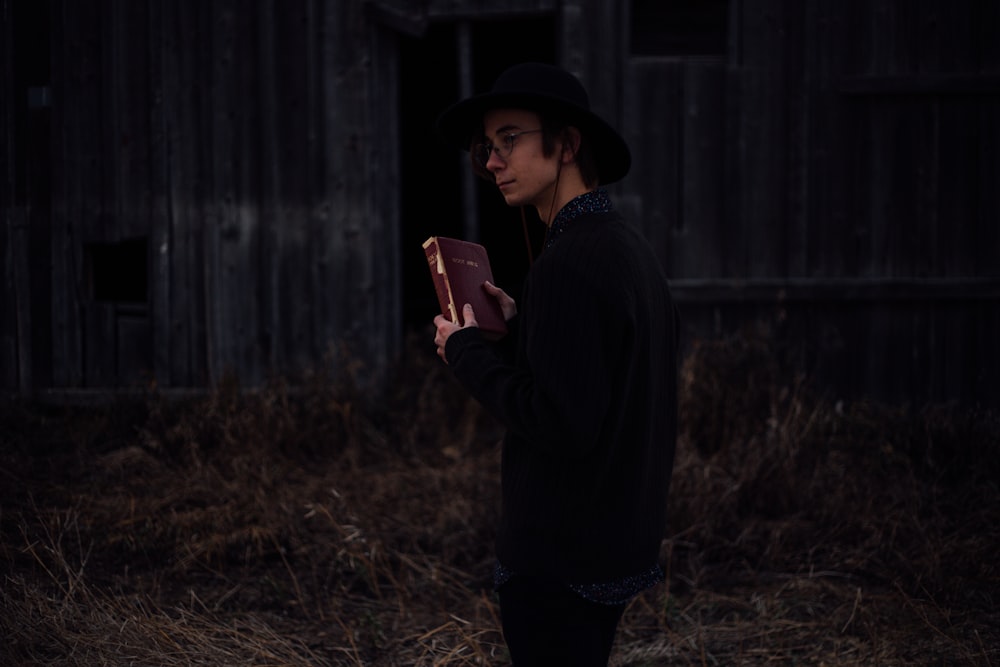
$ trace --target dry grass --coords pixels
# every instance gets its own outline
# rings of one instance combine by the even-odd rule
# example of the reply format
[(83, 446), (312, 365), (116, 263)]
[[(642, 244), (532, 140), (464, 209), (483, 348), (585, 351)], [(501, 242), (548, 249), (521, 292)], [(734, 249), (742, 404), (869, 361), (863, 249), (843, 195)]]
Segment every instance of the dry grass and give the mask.
[[(442, 665), (506, 665), (497, 607), (490, 588), (493, 528), (498, 512), (499, 427), (462, 393), (438, 361), (414, 345), (386, 397), (374, 406), (345, 378), (314, 377), (249, 393), (230, 381), (201, 399), (168, 400), (155, 394), (96, 407), (53, 407), (8, 400), (0, 416), (0, 578), (0, 665)], [(672, 538), (663, 544), (670, 582), (635, 599), (626, 612), (613, 655), (613, 665), (1000, 665), (998, 541), (1000, 420), (996, 412), (963, 405), (907, 410), (863, 403), (837, 404), (810, 396), (805, 380), (783, 370), (769, 338), (750, 334), (695, 347), (684, 363), (681, 436), (670, 510)]]

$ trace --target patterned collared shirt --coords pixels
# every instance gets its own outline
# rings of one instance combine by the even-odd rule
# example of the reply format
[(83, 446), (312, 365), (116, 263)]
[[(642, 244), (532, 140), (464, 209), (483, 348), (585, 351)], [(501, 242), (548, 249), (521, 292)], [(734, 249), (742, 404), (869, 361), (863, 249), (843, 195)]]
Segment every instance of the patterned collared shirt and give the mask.
[(571, 222), (583, 214), (592, 213), (605, 213), (613, 210), (613, 204), (605, 189), (599, 188), (580, 195), (568, 202), (558, 213), (546, 233), (545, 248), (550, 247)]

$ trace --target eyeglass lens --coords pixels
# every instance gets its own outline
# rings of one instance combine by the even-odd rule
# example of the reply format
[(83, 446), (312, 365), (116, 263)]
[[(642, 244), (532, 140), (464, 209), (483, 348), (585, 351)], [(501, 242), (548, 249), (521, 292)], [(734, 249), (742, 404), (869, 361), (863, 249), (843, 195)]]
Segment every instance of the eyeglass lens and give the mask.
[(507, 159), (512, 153), (516, 140), (520, 135), (538, 131), (539, 130), (531, 130), (514, 133), (510, 133), (503, 136), (502, 144), (499, 146), (495, 146), (491, 143), (478, 144), (475, 148), (475, 157), (480, 166), (485, 167), (494, 151), (501, 159)]

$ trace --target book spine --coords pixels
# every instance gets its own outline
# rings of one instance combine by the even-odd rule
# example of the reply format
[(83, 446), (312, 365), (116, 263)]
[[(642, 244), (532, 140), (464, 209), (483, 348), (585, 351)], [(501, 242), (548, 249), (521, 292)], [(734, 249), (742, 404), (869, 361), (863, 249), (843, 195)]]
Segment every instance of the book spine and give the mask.
[(442, 314), (449, 318), (454, 323), (459, 323), (459, 318), (455, 305), (445, 265), (436, 239), (429, 239), (424, 248)]

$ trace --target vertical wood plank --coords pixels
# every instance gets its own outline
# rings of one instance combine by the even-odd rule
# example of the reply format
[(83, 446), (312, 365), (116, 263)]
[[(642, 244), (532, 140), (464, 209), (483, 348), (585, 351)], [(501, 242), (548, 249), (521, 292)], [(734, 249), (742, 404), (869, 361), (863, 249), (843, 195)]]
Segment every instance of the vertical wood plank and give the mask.
[(4, 365), (0, 374), (0, 386), (15, 388), (22, 392), (29, 392), (34, 390), (32, 323), (32, 298), (33, 288), (29, 264), (30, 251), (28, 210), (22, 206), (11, 206), (7, 211), (0, 240), (0, 255), (3, 259), (2, 283), (0, 287), (0, 303), (4, 308), (4, 312), (13, 314), (13, 318), (8, 316), (0, 328), (0, 361)]
[(346, 344), (362, 355), (370, 342), (366, 339), (372, 296), (370, 230), (365, 228), (366, 200), (357, 187), (365, 172), (364, 150), (365, 76), (353, 56), (358, 28), (362, 19), (352, 7), (325, 5), (323, 9), (324, 34), (328, 36), (322, 46), (323, 123), (325, 176), (323, 200), (329, 216), (321, 237), (322, 248), (316, 293), (323, 295), (324, 324), (319, 338), (331, 345)]
[(278, 137), (283, 128), (279, 123), (276, 40), (275, 33), (279, 30), (272, 0), (257, 0), (255, 9), (257, 37), (256, 53), (251, 54), (256, 62), (256, 73), (259, 96), (256, 102), (260, 109), (259, 136), (251, 138), (260, 146), (259, 163), (260, 182), (256, 192), (259, 210), (259, 241), (260, 245), (258, 273), (261, 282), (260, 317), (262, 353), (269, 367), (285, 368), (287, 361), (283, 344), (284, 324), (289, 318), (288, 310), (295, 307), (294, 303), (283, 302), (282, 285), (285, 248), (285, 227), (291, 221), (279, 220), (279, 200), (281, 196), (281, 170), (284, 166), (279, 161), (279, 145), (286, 137)]
[(154, 298), (165, 298), (167, 303), (154, 304), (157, 321), (154, 326), (160, 340), (158, 348), (167, 350), (167, 370), (158, 369), (158, 377), (168, 377), (171, 386), (197, 386), (208, 384), (206, 282), (206, 252), (203, 241), (211, 222), (206, 202), (209, 196), (212, 143), (210, 139), (211, 118), (208, 100), (212, 86), (210, 15), (209, 5), (162, 2), (160, 29), (162, 36), (162, 108), (163, 146), (161, 155), (164, 217), (162, 233), (157, 235), (167, 243), (167, 254), (155, 245), (157, 274), (165, 283), (154, 287)]
[(255, 175), (256, 161), (257, 90), (254, 85), (253, 44), (256, 40), (255, 16), (230, 0), (212, 5), (213, 39), (211, 53), (212, 86), (210, 135), (212, 139), (211, 168), (211, 204), (214, 211), (209, 217), (206, 273), (210, 276), (206, 301), (210, 322), (210, 377), (214, 383), (229, 373), (238, 375), (241, 381), (253, 385), (262, 378), (262, 356), (259, 338), (262, 334), (259, 315), (260, 277), (258, 270), (259, 233)]
[(313, 175), (317, 163), (310, 159), (309, 131), (317, 122), (309, 117), (314, 111), (309, 105), (309, 60), (316, 55), (310, 50), (315, 43), (309, 34), (313, 26), (308, 22), (308, 1), (282, 4), (280, 8), (261, 3), (265, 18), (261, 22), (262, 150), (262, 182), (261, 198), (263, 242), (262, 272), (268, 279), (268, 297), (265, 302), (271, 346), (271, 364), (279, 368), (305, 369), (322, 354), (313, 335), (312, 321), (317, 315), (311, 287), (313, 283), (310, 266), (300, 260), (308, 253)]
[(811, 155), (815, 148), (812, 144), (810, 129), (814, 123), (811, 90), (811, 80), (816, 67), (817, 44), (806, 41), (814, 19), (814, 3), (793, 2), (786, 4), (782, 21), (785, 35), (782, 54), (785, 92), (787, 146), (785, 188), (785, 218), (784, 243), (786, 256), (783, 261), (785, 267), (784, 276), (801, 277), (808, 273), (809, 221), (807, 217)]
[(726, 165), (725, 130), (725, 69), (721, 63), (694, 60), (684, 64), (682, 71), (682, 99), (675, 103), (682, 105), (679, 147), (681, 152), (678, 214), (680, 219), (673, 225), (675, 242), (674, 263), (684, 277), (711, 278), (722, 275), (725, 257), (720, 251), (725, 245), (723, 240), (727, 233), (724, 217), (726, 197), (730, 195), (725, 184)]
[(53, 4), (52, 42), (63, 46), (54, 52), (52, 63), (53, 90), (63, 94), (54, 101), (52, 113), (53, 142), (52, 277), (53, 324), (52, 339), (53, 385), (59, 387), (81, 387), (84, 383), (85, 299), (83, 243), (94, 238), (97, 221), (106, 219), (106, 182), (110, 179), (103, 156), (108, 84), (103, 70), (102, 49), (105, 39), (101, 26), (105, 12), (64, 0)]
[[(621, 128), (624, 71), (623, 66), (625, 15), (625, 3), (613, 3), (600, 0), (563, 0), (560, 7), (559, 34), (559, 64), (578, 76), (588, 91), (591, 109), (616, 128)], [(614, 190), (620, 190), (622, 186), (615, 186)]]
[(754, 278), (787, 275), (787, 208), (786, 204), (788, 140), (787, 128), (789, 120), (786, 102), (789, 89), (785, 73), (784, 55), (788, 36), (784, 29), (786, 17), (784, 4), (775, 0), (757, 3), (742, 3), (743, 49), (743, 66), (740, 79), (740, 132), (738, 140), (741, 147), (739, 197), (741, 204), (741, 216), (735, 237), (743, 251), (738, 266), (729, 267), (735, 275)]
[(115, 308), (113, 304), (104, 302), (90, 302), (84, 312), (82, 337), (84, 342), (81, 374), (82, 378), (82, 387), (99, 389), (119, 386), (118, 367), (118, 335)]
[[(395, 82), (399, 80), (399, 49), (397, 37), (377, 25), (371, 25), (372, 62), (370, 79), (376, 83), (371, 90), (369, 104), (373, 126), (371, 150), (371, 181), (368, 195), (372, 203), (372, 221), (375, 227), (371, 240), (379, 270), (374, 288), (376, 310), (373, 316), (382, 336), (373, 355), (374, 366), (383, 375), (402, 350), (403, 326), (401, 232), (401, 203), (399, 198), (383, 194), (401, 192), (400, 155), (400, 114), (405, 112), (400, 106), (398, 86), (377, 82)], [(385, 376), (376, 379), (381, 385)]]
[(174, 93), (177, 89), (175, 64), (169, 61), (172, 52), (166, 48), (170, 39), (166, 32), (174, 25), (172, 20), (167, 24), (168, 15), (173, 19), (170, 8), (166, 7), (163, 0), (148, 0), (149, 6), (147, 17), (150, 101), (148, 110), (149, 126), (148, 148), (149, 182), (149, 327), (152, 362), (150, 381), (158, 386), (172, 386), (174, 380), (171, 359), (173, 347), (170, 308), (172, 297), (182, 303), (185, 295), (178, 293), (174, 298), (171, 292), (171, 267), (174, 249), (170, 227), (172, 206), (170, 199), (168, 103), (164, 95)]
[(827, 0), (810, 5), (817, 8), (806, 15), (805, 50), (812, 48), (812, 66), (806, 86), (807, 103), (811, 110), (808, 138), (810, 148), (806, 162), (808, 173), (804, 182), (808, 195), (806, 202), (807, 245), (804, 275), (837, 278), (858, 275), (856, 257), (858, 228), (863, 224), (852, 209), (853, 193), (857, 169), (853, 163), (857, 113), (855, 105), (845, 100), (838, 88), (839, 78), (850, 72), (854, 50), (852, 36), (858, 32), (851, 5), (845, 6), (837, 0)]
[(21, 388), (20, 376), (25, 372), (20, 368), (24, 344), (18, 331), (26, 310), (18, 301), (14, 259), (17, 249), (14, 241), (15, 229), (22, 224), (23, 215), (15, 205), (15, 187), (14, 160), (16, 139), (15, 110), (9, 100), (13, 99), (15, 92), (14, 76), (13, 11), (9, 4), (0, 5), (0, 95), (9, 103), (0, 105), (0, 155), (4, 156), (0, 163), (0, 206), (2, 213), (0, 220), (0, 388)]
[(683, 83), (680, 63), (638, 60), (629, 67), (622, 127), (622, 134), (632, 149), (633, 165), (629, 180), (629, 190), (641, 193), (641, 208), (635, 221), (656, 251), (669, 275), (677, 277), (689, 277), (686, 266), (680, 263), (686, 250), (683, 237), (672, 239), (671, 232), (682, 224), (683, 212), (680, 205), (680, 189), (682, 150), (682, 121), (680, 115), (680, 99)]

